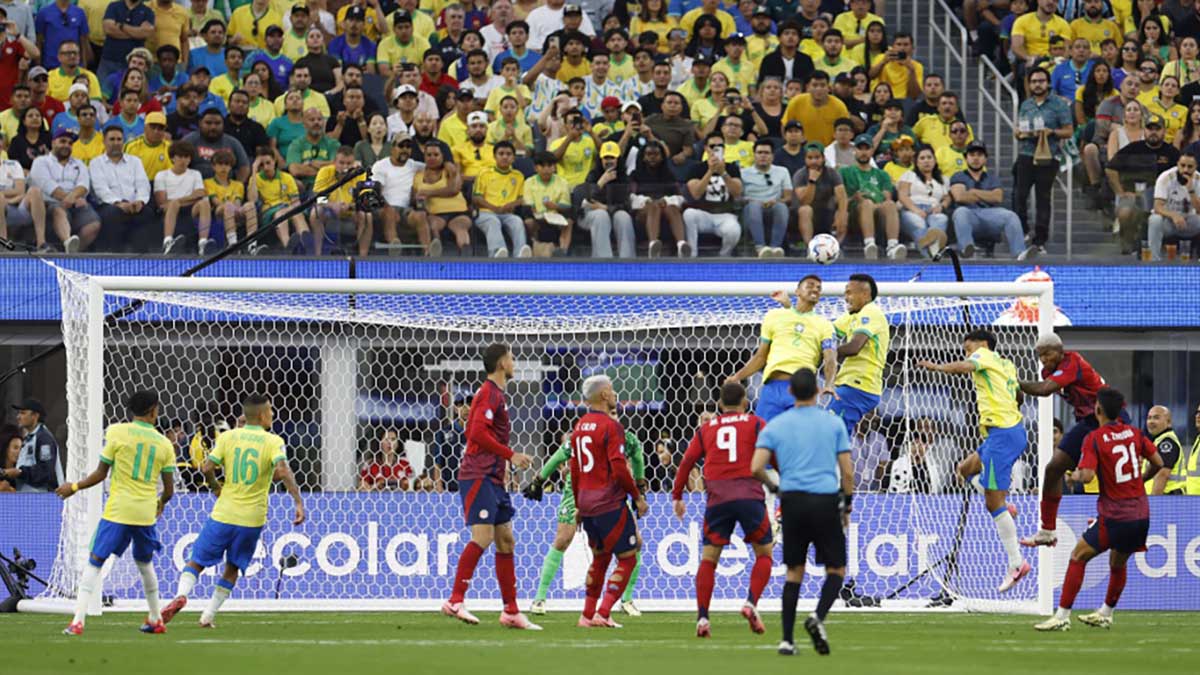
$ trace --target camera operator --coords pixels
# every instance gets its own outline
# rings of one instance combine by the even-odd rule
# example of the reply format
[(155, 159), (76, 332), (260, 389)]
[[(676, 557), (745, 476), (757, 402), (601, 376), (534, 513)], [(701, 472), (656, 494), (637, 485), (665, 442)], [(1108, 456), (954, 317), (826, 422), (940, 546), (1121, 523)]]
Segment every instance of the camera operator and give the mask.
[(895, 98), (908, 99), (915, 99), (921, 96), (921, 90), (924, 74), (924, 66), (913, 57), (914, 51), (914, 41), (911, 33), (899, 32), (893, 36), (892, 46), (886, 52), (876, 57), (870, 65), (868, 76), (871, 80), (890, 84)]

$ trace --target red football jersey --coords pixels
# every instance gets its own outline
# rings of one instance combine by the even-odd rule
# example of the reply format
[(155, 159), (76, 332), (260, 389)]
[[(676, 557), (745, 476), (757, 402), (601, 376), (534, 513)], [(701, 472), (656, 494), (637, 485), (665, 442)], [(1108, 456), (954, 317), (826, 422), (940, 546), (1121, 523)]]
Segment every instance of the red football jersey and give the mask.
[(1059, 393), (1073, 408), (1077, 420), (1092, 416), (1095, 410), (1098, 391), (1106, 385), (1105, 380), (1085, 359), (1076, 352), (1066, 351), (1056, 370), (1042, 369), (1042, 377), (1054, 381), (1062, 387)]
[(1139, 520), (1149, 518), (1149, 507), (1141, 475), (1142, 459), (1154, 455), (1158, 450), (1138, 429), (1115, 420), (1090, 433), (1083, 442), (1079, 468), (1095, 470), (1099, 481), (1098, 513), (1102, 516), (1116, 520)]
[(752, 413), (723, 413), (700, 427), (691, 441), (677, 472), (672, 492), (674, 499), (681, 499), (687, 478), (697, 461), (704, 459), (703, 473), (709, 506), (730, 501), (749, 499), (763, 500), (765, 496), (762, 484), (752, 476), (751, 465), (759, 432), (767, 425), (763, 419)]
[(570, 469), (577, 510), (581, 516), (595, 516), (610, 512), (622, 506), (626, 494), (637, 497), (637, 490), (624, 453), (624, 431), (622, 425), (606, 413), (592, 411), (584, 415), (576, 425), (572, 433)]
[(510, 424), (506, 406), (504, 393), (492, 380), (485, 380), (473, 398), (465, 431), (466, 449), (458, 471), (458, 480), (474, 480), (486, 477), (496, 484), (503, 485), (508, 460), (514, 452), (509, 448)]

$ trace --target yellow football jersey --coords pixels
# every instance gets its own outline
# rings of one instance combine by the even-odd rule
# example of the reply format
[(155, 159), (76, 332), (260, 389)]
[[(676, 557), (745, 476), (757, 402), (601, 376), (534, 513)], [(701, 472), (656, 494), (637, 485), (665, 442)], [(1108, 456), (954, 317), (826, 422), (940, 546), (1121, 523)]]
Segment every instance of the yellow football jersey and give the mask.
[(822, 362), (823, 349), (834, 349), (834, 331), (831, 322), (813, 312), (802, 313), (793, 308), (778, 308), (768, 312), (762, 323), (760, 339), (770, 345), (763, 378), (769, 378), (776, 372), (790, 374), (802, 368), (810, 368), (818, 371)]
[(157, 516), (158, 486), (159, 475), (174, 472), (175, 453), (173, 444), (148, 423), (136, 421), (111, 425), (106, 431), (104, 448), (101, 452), (101, 461), (110, 466), (110, 482), (109, 495), (103, 514), (104, 519), (114, 523), (137, 526), (154, 525)]
[(1018, 384), (1016, 368), (1012, 362), (999, 356), (985, 347), (981, 347), (968, 358), (975, 368), (972, 374), (976, 390), (980, 424), (986, 436), (986, 428), (1012, 428), (1023, 420), (1016, 401)]
[(867, 335), (867, 342), (857, 355), (845, 358), (834, 384), (849, 386), (871, 394), (881, 395), (883, 387), (883, 373), (890, 345), (890, 329), (886, 316), (875, 302), (870, 302), (861, 308), (859, 312), (844, 314), (834, 322), (835, 334), (838, 339), (848, 339), (857, 334)]
[(231, 430), (220, 435), (209, 459), (224, 468), (224, 480), (220, 496), (211, 514), (213, 520), (227, 524), (248, 527), (260, 527), (265, 524), (268, 504), (268, 497), (273, 479), (274, 468), (277, 462), (286, 461), (284, 442), (282, 438), (258, 426), (248, 425), (243, 428)]

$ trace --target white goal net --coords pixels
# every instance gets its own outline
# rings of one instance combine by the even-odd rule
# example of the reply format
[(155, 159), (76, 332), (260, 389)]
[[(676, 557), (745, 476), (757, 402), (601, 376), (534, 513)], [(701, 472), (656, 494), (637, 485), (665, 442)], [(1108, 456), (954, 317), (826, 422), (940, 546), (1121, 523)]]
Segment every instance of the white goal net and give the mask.
[[(455, 488), (466, 399), (482, 381), (480, 353), (497, 340), (510, 344), (518, 364), (507, 394), (515, 447), (543, 463), (582, 410), (578, 388), (585, 376), (602, 372), (611, 376), (623, 402), (619, 418), (643, 443), (651, 509), (639, 525), (646, 544), (634, 595), (644, 609), (691, 609), (700, 548), (703, 494), (690, 492), (688, 517), (681, 522), (671, 514), (669, 489), (678, 464), (703, 412), (714, 410), (716, 389), (754, 352), (770, 291), (794, 289), (795, 282), (726, 284), (207, 279), (88, 277), (60, 269), (69, 399), (68, 479), (77, 480), (96, 466), (105, 425), (125, 419), (124, 399), (137, 388), (154, 388), (162, 401), (162, 426), (177, 444), (179, 492), (158, 523), (164, 550), (156, 560), (161, 586), (169, 592), (213, 503), (192, 465), (193, 448), (238, 422), (241, 401), (253, 392), (269, 395), (310, 515), (308, 523), (293, 528), (286, 494), (273, 494), (269, 519), (253, 563), (237, 586), (229, 607), (269, 609), (431, 609), (448, 596), (458, 554), (469, 537)], [(919, 359), (962, 359), (962, 338), (970, 328), (989, 327), (999, 335), (999, 353), (1014, 361), (1023, 380), (1039, 373), (1033, 344), (1051, 326), (1008, 322), (1013, 305), (1051, 302), (1050, 284), (880, 284), (879, 304), (890, 319), (892, 341), (881, 404), (854, 436), (854, 459), (861, 476), (849, 538), (849, 571), (841, 606), (1030, 612), (1050, 609), (1050, 560), (1033, 560), (1037, 576), (1003, 597), (995, 593), (1006, 563), (981, 497), (966, 489), (954, 472), (955, 464), (980, 444), (970, 377), (935, 375), (914, 367)], [(515, 493), (535, 475), (531, 470), (513, 472), (518, 587), (522, 605), (534, 594), (543, 557), (554, 536), (560, 479), (540, 504)], [(71, 598), (104, 497), (95, 490), (64, 504), (60, 543), (47, 597)], [(1013, 496), (1022, 533), (1037, 525), (1039, 450), (1049, 450), (1050, 404), (1025, 403), (1029, 448), (1014, 471)], [(745, 595), (751, 553), (736, 537), (719, 564), (713, 609), (738, 607)], [(579, 533), (549, 594), (552, 610), (579, 607), (589, 554)], [(116, 609), (142, 597), (129, 554), (108, 569), (103, 592)], [(479, 610), (499, 605), (490, 552), (481, 562), (467, 600)], [(829, 282), (817, 311), (832, 319), (843, 312), (842, 284)], [(778, 546), (774, 574), (764, 598), (778, 598), (784, 573)], [(810, 566), (802, 597), (818, 596), (821, 567)], [(196, 592), (206, 595), (214, 580), (210, 570)]]

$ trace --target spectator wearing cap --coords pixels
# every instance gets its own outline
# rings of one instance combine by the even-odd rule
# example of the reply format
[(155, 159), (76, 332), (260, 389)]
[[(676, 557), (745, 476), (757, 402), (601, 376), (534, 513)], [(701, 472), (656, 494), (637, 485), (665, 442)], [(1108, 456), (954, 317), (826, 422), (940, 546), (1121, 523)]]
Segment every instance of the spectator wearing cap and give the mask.
[[(1031, 246), (1018, 259), (1045, 253), (1044, 246), (1049, 236), (1052, 192), (1059, 164), (1056, 158), (1061, 140), (1073, 137), (1073, 116), (1067, 103), (1059, 97), (1049, 94), (1050, 74), (1043, 68), (1033, 68), (1028, 71), (1026, 86), (1029, 95), (1018, 108), (1018, 129), (1013, 133), (1018, 140), (1018, 156), (1013, 169), (1015, 179), (1013, 203), (1014, 211), (1020, 219), (1026, 232), (1032, 230)], [(1047, 138), (1052, 156), (1048, 161), (1035, 163), (1034, 156), (1040, 137)], [(1036, 219), (1031, 228), (1027, 215), (1029, 197), (1032, 190), (1035, 199)]]
[(526, 157), (533, 153), (534, 141), (532, 129), (521, 113), (521, 109), (516, 98), (512, 96), (506, 96), (501, 99), (499, 116), (489, 123), (487, 137), (489, 143), (494, 144), (502, 140), (510, 142), (514, 147), (514, 151), (518, 157)]
[(783, 141), (776, 150), (773, 161), (774, 165), (782, 166), (789, 171), (789, 177), (793, 176), (804, 166), (805, 148), (806, 140), (802, 125), (796, 121), (791, 121), (784, 126), (781, 136)]
[(132, 250), (135, 237), (141, 238), (153, 227), (156, 217), (151, 201), (151, 185), (139, 159), (125, 152), (125, 135), (121, 126), (110, 124), (103, 133), (104, 153), (89, 162), (92, 193), (98, 205), (102, 225), (97, 248), (101, 250), (118, 252)]
[[(124, 68), (109, 75), (107, 79), (101, 81), (102, 93), (110, 103), (115, 103), (120, 92), (124, 89), (129, 87), (127, 79), (131, 71), (138, 70), (142, 77), (142, 89), (146, 89), (145, 80), (148, 76), (153, 59), (149, 50), (145, 48), (136, 48), (126, 55)], [(153, 105), (160, 106), (156, 99)]]
[(573, 191), (573, 202), (579, 215), (579, 227), (589, 232), (592, 240), (592, 256), (598, 258), (613, 258), (613, 241), (615, 237), (618, 256), (622, 258), (632, 258), (636, 256), (636, 239), (630, 202), (630, 182), (620, 161), (622, 153), (621, 146), (612, 140), (602, 143), (600, 150), (600, 162), (588, 176), (584, 184)]
[[(393, 252), (398, 252), (401, 241), (399, 233), (399, 226), (415, 231), (420, 245), (431, 255), (433, 239), (425, 213), (414, 208), (413, 199), (415, 178), (424, 170), (424, 164), (412, 159), (414, 141), (402, 131), (394, 136), (390, 145), (390, 156), (379, 160), (370, 167), (372, 180), (378, 182), (386, 205), (375, 214), (382, 226), (382, 235), (385, 242), (392, 246)], [(466, 228), (452, 229), (458, 241), (460, 251), (470, 244), (469, 232)], [(440, 252), (441, 244), (439, 239), (436, 250)]]
[(1051, 72), (1051, 88), (1052, 92), (1069, 100), (1074, 102), (1077, 89), (1082, 87), (1089, 77), (1091, 68), (1093, 64), (1091, 46), (1087, 38), (1077, 35), (1071, 42), (1069, 58), (1054, 66)]
[(157, 48), (156, 53), (156, 62), (151, 68), (148, 74), (147, 85), (148, 91), (163, 100), (168, 99), (187, 81), (186, 64), (180, 65), (181, 50), (171, 45), (164, 45)]
[(353, 63), (363, 68), (365, 72), (375, 73), (376, 51), (376, 44), (370, 39), (364, 35), (364, 25), (367, 14), (361, 6), (351, 6), (346, 13), (342, 24), (343, 34), (333, 39), (328, 46), (328, 53), (345, 64)]
[(171, 45), (181, 49), (188, 44), (190, 33), (190, 19), (188, 9), (173, 0), (156, 0), (152, 7), (154, 15), (154, 33), (147, 41), (152, 50), (164, 45)]
[[(541, 49), (543, 55), (547, 50), (547, 40), (553, 33), (568, 26), (577, 20), (578, 24), (572, 31), (578, 31), (587, 36), (594, 36), (596, 32), (590, 19), (577, 4), (565, 4), (564, 0), (547, 0), (544, 4), (530, 12), (525, 19), (530, 27), (529, 44)], [(563, 40), (559, 48), (565, 48), (565, 40)]]
[(63, 128), (54, 133), (50, 154), (40, 156), (32, 161), (29, 177), (30, 185), (39, 189), (43, 194), (55, 233), (69, 235), (63, 240), (64, 250), (68, 253), (74, 253), (89, 247), (100, 231), (100, 219), (87, 201), (90, 184), (90, 175), (86, 164), (72, 156), (72, 145), (77, 137), (74, 130)]
[(270, 26), (265, 29), (265, 39), (266, 47), (252, 51), (247, 59), (251, 68), (259, 62), (265, 63), (270, 70), (272, 76), (281, 87), (287, 86), (295, 62), (283, 52), (284, 32), (280, 26)]
[[(523, 20), (509, 21), (505, 29), (508, 48), (500, 52), (493, 58), (492, 67), (495, 74), (499, 75), (504, 59), (510, 57), (516, 59), (522, 76), (530, 72), (543, 56), (528, 48), (529, 26), (527, 22)], [(495, 10), (496, 3), (492, 3)]]
[(705, 141), (706, 156), (704, 162), (695, 164), (687, 174), (686, 193), (687, 205), (683, 213), (687, 241), (692, 257), (696, 257), (698, 250), (698, 235), (703, 234), (716, 234), (721, 240), (720, 257), (727, 257), (731, 255), (741, 237), (742, 229), (737, 214), (737, 201), (742, 198), (743, 190), (740, 167), (737, 163), (727, 161), (725, 140), (720, 133), (713, 132)]
[(236, 139), (225, 132), (224, 118), (217, 110), (210, 108), (201, 114), (198, 130), (190, 133), (182, 138), (194, 149), (194, 155), (190, 164), (190, 168), (200, 173), (202, 179), (212, 178), (213, 174), (211, 159), (218, 151), (227, 150), (233, 154), (235, 158), (234, 171), (240, 181), (249, 177), (250, 160), (241, 143)]
[(124, 65), (124, 59), (132, 50), (144, 47), (147, 40), (155, 37), (155, 14), (153, 9), (139, 0), (116, 0), (109, 4), (105, 11), (103, 23), (106, 37), (100, 56), (96, 74), (99, 81), (104, 82), (112, 74), (121, 70)]
[(894, 185), (888, 173), (873, 165), (873, 139), (866, 134), (860, 134), (854, 139), (855, 153), (855, 165), (838, 168), (853, 212), (856, 216), (864, 244), (864, 257), (869, 260), (879, 259), (879, 249), (876, 243), (876, 235), (881, 224), (887, 240), (885, 252), (889, 260), (904, 260), (907, 255), (907, 247), (899, 242), (899, 211), (892, 196)]
[(465, 142), (467, 138), (468, 117), (475, 111), (476, 106), (472, 90), (464, 88), (458, 91), (452, 113), (442, 119), (436, 137), (451, 149)]
[(393, 33), (382, 39), (377, 47), (377, 68), (380, 75), (386, 78), (395, 76), (398, 65), (405, 63), (419, 64), (430, 47), (429, 41), (424, 37), (414, 34), (414, 19), (411, 13), (403, 9), (398, 9), (392, 15)]
[(712, 67), (712, 73), (722, 73), (727, 77), (731, 88), (738, 89), (752, 96), (756, 93), (758, 82), (758, 69), (756, 65), (747, 59), (745, 55), (746, 43), (745, 37), (740, 33), (734, 33), (725, 43), (725, 56), (715, 63)]
[(916, 153), (915, 141), (909, 134), (903, 134), (891, 141), (889, 150), (890, 160), (885, 163), (883, 168), (892, 180), (893, 185), (897, 185), (901, 177), (915, 168), (914, 164)]
[(472, 181), (479, 176), (482, 171), (495, 165), (492, 146), (487, 142), (488, 120), (487, 114), (481, 111), (475, 111), (468, 116), (466, 141), (452, 147), (454, 163), (460, 167), (462, 178), (469, 188)]
[(793, 195), (792, 177), (787, 168), (774, 164), (775, 148), (771, 140), (761, 139), (753, 143), (753, 162), (750, 167), (742, 169), (741, 176), (744, 188), (743, 195), (745, 202), (742, 213), (742, 220), (750, 231), (755, 247), (756, 254), (760, 257), (784, 257), (783, 243), (787, 233), (791, 199)]
[(786, 21), (779, 28), (779, 44), (777, 50), (765, 54), (759, 66), (759, 83), (764, 77), (773, 76), (785, 82), (795, 79), (807, 80), (814, 72), (813, 59), (799, 51), (802, 27), (794, 21)]
[[(321, 112), (324, 117), (330, 117), (331, 110), (324, 94), (313, 89), (311, 71), (307, 65), (298, 65), (293, 68), (289, 80), (289, 89), (296, 90), (302, 94), (302, 106), (304, 110), (315, 108)], [(278, 115), (284, 114), (284, 100), (286, 96), (286, 92), (274, 101), (275, 108)]]
[(978, 236), (998, 243), (1002, 239), (1006, 240), (1011, 255), (1016, 258), (1024, 251), (1024, 238), (1019, 217), (1012, 211), (1001, 206), (1004, 202), (1003, 190), (998, 179), (987, 170), (988, 151), (983, 143), (976, 141), (966, 147), (966, 168), (950, 178), (950, 192), (956, 206), (952, 216), (958, 247), (961, 257), (972, 258), (976, 250), (975, 241)]
[(921, 87), (924, 75), (924, 66), (914, 58), (914, 47), (912, 34), (904, 32), (898, 32), (893, 36), (892, 45), (884, 54), (876, 55), (867, 74), (871, 80), (889, 84), (896, 97), (906, 99), (916, 99), (922, 95)]
[[(34, 21), (35, 33), (38, 39), (38, 48), (34, 51), (42, 56), (41, 64), (49, 69), (59, 67), (57, 56), (59, 46), (65, 42), (73, 42), (83, 48), (83, 62), (91, 62), (92, 58), (88, 19), (86, 13), (68, 0), (56, 0), (37, 11)], [(24, 47), (28, 38), (18, 30), (16, 41)], [(0, 6), (0, 16), (6, 20), (8, 16), (8, 7)], [(37, 62), (38, 57), (32, 57), (30, 61)]]
[(208, 91), (218, 97), (227, 102), (231, 93), (242, 86), (243, 79), (241, 75), (245, 54), (241, 47), (231, 45), (225, 49), (225, 72), (210, 79)]
[(306, 135), (290, 143), (286, 157), (287, 172), (293, 176), (300, 185), (303, 194), (311, 191), (316, 175), (322, 167), (332, 164), (340, 144), (337, 140), (326, 135), (326, 117), (314, 107), (304, 109), (302, 117)]
[(415, 125), (418, 102), (418, 91), (411, 85), (403, 84), (395, 89), (391, 100), (396, 110), (387, 117), (388, 135), (392, 136), (401, 133), (411, 136), (415, 134)]
[(802, 239), (806, 247), (817, 232), (833, 234), (840, 242), (845, 238), (848, 228), (848, 199), (841, 175), (836, 168), (827, 165), (825, 149), (818, 142), (807, 142), (804, 147), (804, 166), (792, 176), (796, 200), (798, 224)]
[(593, 124), (592, 133), (596, 141), (603, 141), (610, 138), (618, 138), (625, 128), (625, 122), (622, 118), (622, 102), (616, 96), (608, 96), (601, 101), (600, 108), (601, 114), (600, 121)]
[(966, 138), (961, 140), (963, 144), (974, 140), (973, 129), (962, 117), (957, 94), (953, 92), (943, 92), (939, 97), (937, 112), (935, 115), (926, 115), (920, 118), (912, 130), (921, 143), (932, 147), (936, 150), (951, 144), (956, 140), (953, 136), (952, 129), (955, 125), (964, 126), (966, 130)]
[(15, 484), (18, 492), (53, 492), (63, 480), (63, 472), (59, 459), (59, 447), (54, 437), (44, 425), (46, 412), (40, 401), (30, 398), (12, 406), (17, 412), (17, 424), (24, 436), (15, 467), (2, 470), (4, 477)]
[(484, 233), (489, 254), (494, 256), (500, 250), (509, 251), (504, 235), (506, 230), (512, 243), (511, 250), (520, 251), (526, 244), (526, 234), (525, 223), (518, 211), (522, 204), (525, 181), (524, 175), (512, 167), (515, 160), (515, 148), (510, 141), (500, 140), (493, 145), (494, 164), (481, 170), (472, 187), (473, 205), (479, 210), (473, 226)]
[[(26, 77), (30, 91), (30, 105), (39, 109), (47, 123), (51, 122), (55, 116), (65, 111), (63, 102), (49, 95), (49, 72), (41, 66), (34, 66), (28, 72)], [(13, 137), (8, 134), (9, 139)]]
[(211, 73), (224, 74), (224, 53), (227, 33), (225, 22), (215, 18), (205, 22), (200, 33), (205, 45), (190, 49), (187, 64), (187, 70), (189, 74), (201, 66), (207, 67)]
[(720, 8), (721, 4), (720, 0), (701, 0), (700, 5), (682, 15), (679, 24), (681, 28), (691, 34), (698, 19), (705, 15), (715, 17), (720, 24), (720, 36), (723, 40), (737, 31), (736, 23), (732, 15)]
[(351, 0), (339, 8), (336, 15), (336, 23), (339, 34), (344, 34), (346, 27), (346, 22), (352, 14), (360, 14), (363, 22), (363, 34), (374, 43), (378, 43), (387, 25), (381, 3), (376, 0)]
[[(59, 129), (64, 128), (79, 131), (79, 114), (82, 108), (87, 105), (92, 105), (88, 97), (87, 86), (81, 83), (76, 83), (69, 88), (67, 97), (68, 109), (64, 114), (57, 115), (49, 127), (52, 134)], [(95, 115), (94, 105), (92, 111)]]
[(778, 48), (779, 44), (775, 22), (768, 7), (760, 5), (754, 8), (749, 21), (749, 30), (738, 30), (746, 36), (746, 57), (758, 69), (766, 55)]
[(162, 112), (153, 112), (146, 115), (144, 131), (142, 135), (131, 139), (127, 139), (125, 147), (125, 153), (138, 159), (148, 179), (152, 184), (158, 173), (170, 167), (169, 148), (171, 143), (167, 138), (167, 118)]
[(814, 64), (815, 68), (826, 73), (832, 79), (843, 73), (848, 73), (855, 68), (858, 64), (851, 59), (845, 56), (844, 51), (845, 44), (841, 32), (835, 28), (831, 28), (821, 37), (821, 43), (823, 54)]
[(873, 154), (885, 154), (890, 152), (891, 143), (903, 135), (915, 140), (916, 136), (915, 131), (903, 123), (903, 103), (898, 99), (893, 98), (884, 105), (882, 120), (867, 129), (866, 134), (871, 137), (873, 145)]
[(245, 49), (264, 49), (266, 45), (266, 30), (271, 26), (282, 26), (283, 17), (269, 0), (253, 0), (249, 4), (240, 6), (232, 11), (228, 27), (229, 43), (239, 46)]
[(793, 120), (801, 122), (809, 139), (826, 144), (833, 142), (834, 123), (840, 119), (848, 119), (849, 114), (844, 104), (835, 97), (830, 96), (829, 76), (820, 71), (815, 71), (809, 79), (807, 92), (793, 97), (789, 103), (783, 118), (784, 123)]
[(75, 83), (75, 79), (81, 75), (87, 76), (88, 82), (88, 98), (101, 98), (102, 92), (99, 79), (96, 74), (80, 66), (80, 48), (78, 44), (64, 41), (58, 48), (59, 67), (49, 71), (48, 84), (48, 95), (60, 101), (66, 101), (70, 87)]
[(225, 116), (224, 133), (236, 139), (247, 155), (256, 151), (258, 147), (270, 146), (270, 138), (262, 125), (250, 116), (250, 94), (242, 89), (237, 89), (229, 95), (229, 113)]
[(699, 54), (692, 61), (691, 68), (692, 78), (676, 89), (687, 101), (689, 108), (693, 108), (710, 95), (710, 78), (713, 60), (709, 55)]
[(292, 6), (289, 14), (290, 26), (284, 33), (282, 49), (283, 55), (290, 59), (293, 63), (308, 54), (307, 39), (307, 33), (312, 24), (311, 14), (307, 6), (301, 2)]
[[(1151, 115), (1145, 125), (1144, 137), (1139, 140), (1131, 140), (1112, 156), (1104, 169), (1116, 199), (1116, 215), (1119, 223), (1122, 254), (1130, 254), (1135, 252), (1154, 200), (1153, 191), (1160, 174), (1177, 166), (1181, 153), (1175, 146), (1165, 141), (1165, 123), (1159, 115)], [(1117, 127), (1118, 131), (1110, 136), (1110, 141), (1120, 133), (1121, 127)]]
[(76, 131), (77, 137), (72, 146), (72, 156), (86, 164), (96, 157), (104, 153), (104, 144), (102, 135), (97, 132), (96, 108), (93, 104), (89, 103), (81, 107), (78, 113), (79, 127)]

